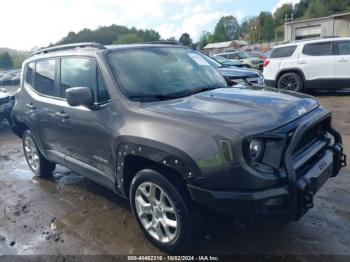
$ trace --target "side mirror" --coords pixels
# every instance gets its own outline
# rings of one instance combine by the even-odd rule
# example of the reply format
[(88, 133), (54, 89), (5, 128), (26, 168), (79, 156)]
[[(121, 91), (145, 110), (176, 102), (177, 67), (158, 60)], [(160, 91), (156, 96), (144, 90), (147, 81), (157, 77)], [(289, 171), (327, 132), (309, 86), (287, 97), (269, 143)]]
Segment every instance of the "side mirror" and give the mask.
[(94, 99), (93, 94), (91, 89), (87, 87), (74, 87), (66, 90), (65, 92), (68, 104), (71, 106), (82, 106), (91, 107), (94, 103)]

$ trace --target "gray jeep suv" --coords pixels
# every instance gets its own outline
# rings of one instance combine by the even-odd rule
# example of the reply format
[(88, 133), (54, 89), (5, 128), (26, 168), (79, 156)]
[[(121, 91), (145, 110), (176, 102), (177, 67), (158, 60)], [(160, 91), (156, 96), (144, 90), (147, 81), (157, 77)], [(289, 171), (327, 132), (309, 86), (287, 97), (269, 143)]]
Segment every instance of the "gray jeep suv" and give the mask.
[(46, 176), (51, 174), (58, 163), (103, 185), (128, 199), (137, 222), (147, 238), (163, 251), (170, 253), (180, 252), (189, 247), (199, 232), (199, 226), (203, 220), (200, 212), (211, 210), (241, 217), (264, 216), (279, 216), (289, 220), (298, 220), (313, 204), (313, 196), (328, 178), (336, 176), (346, 162), (342, 147), (341, 135), (331, 127), (331, 113), (322, 107), (313, 97), (292, 92), (256, 87), (242, 89), (228, 86), (223, 77), (196, 51), (182, 46), (150, 44), (102, 46), (96, 43), (83, 43), (40, 49), (24, 62), (21, 89), (17, 92), (12, 117), (13, 131), (22, 138), (25, 156), (30, 167), (36, 176)]

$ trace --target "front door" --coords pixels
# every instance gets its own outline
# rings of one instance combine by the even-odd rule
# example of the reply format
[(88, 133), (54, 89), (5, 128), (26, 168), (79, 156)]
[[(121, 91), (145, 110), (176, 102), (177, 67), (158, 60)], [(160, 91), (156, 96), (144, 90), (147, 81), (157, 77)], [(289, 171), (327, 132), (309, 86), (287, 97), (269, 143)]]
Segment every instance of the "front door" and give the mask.
[[(69, 57), (60, 59), (60, 73), (59, 80), (60, 96), (65, 103), (56, 114), (57, 121), (60, 122), (60, 129), (59, 134), (64, 152), (69, 158), (87, 164), (100, 170), (107, 174), (111, 174), (111, 142), (114, 135), (112, 128), (110, 113), (112, 105), (109, 102), (109, 96), (95, 59), (83, 57)], [(66, 100), (65, 91), (72, 87), (89, 87), (93, 91), (96, 108), (91, 109), (81, 106), (75, 107), (69, 106)]]

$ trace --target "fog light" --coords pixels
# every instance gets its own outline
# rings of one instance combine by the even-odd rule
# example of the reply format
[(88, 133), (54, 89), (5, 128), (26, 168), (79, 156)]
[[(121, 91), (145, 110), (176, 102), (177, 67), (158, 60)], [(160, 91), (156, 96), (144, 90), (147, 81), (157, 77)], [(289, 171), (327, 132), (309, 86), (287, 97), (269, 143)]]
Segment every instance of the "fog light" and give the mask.
[(269, 200), (265, 202), (265, 207), (272, 208), (282, 207), (284, 206), (286, 202), (285, 203), (285, 199), (281, 198), (273, 198), (269, 199)]

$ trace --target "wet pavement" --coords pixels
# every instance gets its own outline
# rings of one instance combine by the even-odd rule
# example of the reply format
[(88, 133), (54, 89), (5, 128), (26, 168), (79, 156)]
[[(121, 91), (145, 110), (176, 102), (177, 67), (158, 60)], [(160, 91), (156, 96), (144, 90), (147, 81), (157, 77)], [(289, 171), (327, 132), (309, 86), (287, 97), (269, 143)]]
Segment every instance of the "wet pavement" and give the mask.
[[(25, 161), (20, 139), (11, 133), (7, 124), (3, 122), (0, 126), (0, 254), (39, 254), (62, 255), (99, 254), (127, 255), (132, 254), (155, 255), (161, 253), (144, 238), (133, 218), (127, 201), (115, 195), (108, 190), (60, 166), (56, 169), (52, 178), (46, 179), (34, 177)], [(220, 255), (228, 254), (273, 255), (350, 255), (350, 170), (348, 166), (335, 178), (328, 181), (315, 197), (314, 206), (300, 221), (285, 224), (274, 221), (255, 220), (245, 221), (224, 217), (210, 217), (206, 235), (190, 253)], [(323, 96), (318, 97), (323, 105), (333, 111), (335, 126), (342, 132), (346, 151), (350, 156), (350, 96)]]

